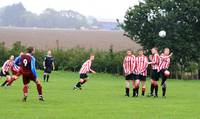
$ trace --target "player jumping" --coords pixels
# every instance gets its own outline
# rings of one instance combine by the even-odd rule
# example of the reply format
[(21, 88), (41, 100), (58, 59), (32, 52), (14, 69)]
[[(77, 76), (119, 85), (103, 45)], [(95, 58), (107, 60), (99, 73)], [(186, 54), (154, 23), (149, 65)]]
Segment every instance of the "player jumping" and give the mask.
[(81, 86), (88, 81), (88, 77), (87, 73), (92, 72), (93, 73), (97, 73), (95, 71), (91, 69), (92, 61), (93, 61), (95, 56), (93, 55), (95, 54), (90, 54), (90, 57), (82, 66), (79, 73), (80, 75), (80, 81), (74, 86), (73, 90), (80, 89), (81, 91)]
[(135, 57), (130, 50), (127, 51), (127, 55), (124, 59), (123, 63), (123, 67), (125, 76), (125, 81), (126, 79), (125, 84), (125, 96), (128, 96), (129, 98), (130, 85), (130, 81), (132, 81), (133, 89), (133, 97), (134, 95), (135, 89), (134, 84), (134, 80), (133, 82), (134, 78), (134, 73), (133, 75), (135, 68)]
[(29, 85), (30, 81), (32, 81), (36, 84), (38, 93), (39, 95), (39, 99), (40, 101), (44, 101), (42, 94), (42, 87), (41, 83), (38, 78), (37, 75), (35, 64), (36, 60), (35, 59), (32, 55), (34, 54), (35, 50), (33, 47), (29, 47), (28, 49), (27, 47), (27, 53), (20, 56), (20, 62), (21, 60), (20, 65), (21, 71), (23, 78), (23, 83), (24, 85), (23, 90), (24, 94), (23, 101), (26, 102), (28, 94), (28, 83)]
[(45, 81), (48, 82), (49, 80), (49, 76), (50, 78), (51, 71), (55, 69), (54, 61), (54, 57), (53, 59), (52, 54), (50, 50), (49, 50), (47, 54), (44, 59), (43, 64), (44, 69), (44, 73), (43, 78), (45, 83)]

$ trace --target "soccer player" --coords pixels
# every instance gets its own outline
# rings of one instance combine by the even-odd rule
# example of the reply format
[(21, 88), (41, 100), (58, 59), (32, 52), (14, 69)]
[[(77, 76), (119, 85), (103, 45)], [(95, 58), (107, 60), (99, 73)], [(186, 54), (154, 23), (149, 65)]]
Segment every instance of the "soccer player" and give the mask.
[(0, 79), (2, 77), (6, 77), (6, 81), (0, 86), (4, 87), (6, 84), (11, 78), (9, 71), (11, 71), (12, 66), (13, 68), (14, 61), (14, 57), (12, 54), (9, 59), (4, 63), (0, 73)]
[(150, 97), (153, 96), (154, 89), (155, 89), (155, 93), (154, 97), (158, 97), (158, 86), (159, 74), (158, 69), (159, 71), (159, 63), (160, 57), (158, 53), (158, 49), (155, 47), (151, 49), (152, 56), (151, 54), (149, 57), (149, 58), (151, 62), (148, 63), (151, 64), (152, 69), (151, 74), (151, 82), (150, 95), (149, 95)]
[(15, 57), (14, 64), (11, 70), (13, 75), (12, 74), (11, 81), (10, 79), (7, 83), (7, 86), (11, 86), (14, 81), (18, 79), (21, 74), (20, 69), (20, 65), (21, 59), (20, 61), (20, 56), (24, 54), (22, 51), (19, 56), (16, 58)]
[(141, 48), (138, 52), (139, 55), (136, 57), (136, 75), (137, 73), (136, 78), (136, 82), (135, 87), (136, 87), (135, 91), (136, 89), (136, 94), (135, 94), (137, 97), (138, 93), (139, 87), (141, 81), (142, 87), (142, 96), (143, 96), (145, 95), (146, 85), (145, 85), (147, 73), (148, 62), (148, 58), (144, 55), (144, 50), (142, 49)]
[(90, 54), (90, 58), (83, 64), (79, 72), (80, 76), (80, 81), (74, 86), (73, 90), (80, 89), (81, 90), (82, 89), (81, 86), (88, 81), (88, 77), (87, 73), (92, 72), (93, 73), (97, 73), (95, 71), (91, 69), (92, 62), (94, 59), (95, 55), (94, 54)]
[(125, 76), (125, 96), (128, 96), (129, 97), (130, 86), (128, 85), (130, 85), (130, 81), (132, 81), (133, 89), (133, 97), (134, 95), (134, 90), (135, 92), (134, 83), (134, 73), (133, 75), (135, 68), (135, 57), (129, 49), (127, 52), (126, 58), (125, 56), (123, 63), (123, 67)]
[(168, 70), (168, 69), (170, 65), (170, 57), (172, 56), (172, 52), (170, 55), (170, 49), (169, 48), (165, 48), (163, 52), (160, 56), (159, 71), (160, 74), (162, 79), (161, 83), (162, 89), (162, 96), (165, 97), (167, 96), (165, 96), (166, 94), (166, 81), (168, 77), (165, 75), (165, 71)]
[(49, 80), (49, 76), (50, 78), (51, 71), (55, 69), (54, 61), (54, 57), (53, 59), (52, 54), (50, 50), (49, 50), (47, 54), (44, 59), (43, 64), (44, 69), (44, 73), (43, 78), (45, 83), (45, 81), (48, 82)]
[(42, 94), (42, 87), (41, 83), (38, 78), (35, 65), (36, 60), (35, 60), (34, 56), (31, 56), (34, 54), (35, 50), (33, 47), (29, 47), (28, 49), (27, 47), (27, 53), (20, 56), (20, 66), (21, 70), (20, 68), (23, 78), (23, 85), (24, 83), (23, 92), (24, 94), (23, 101), (26, 102), (28, 94), (28, 83), (29, 85), (30, 81), (32, 81), (36, 84), (38, 93), (39, 95), (39, 99), (40, 101), (44, 101)]

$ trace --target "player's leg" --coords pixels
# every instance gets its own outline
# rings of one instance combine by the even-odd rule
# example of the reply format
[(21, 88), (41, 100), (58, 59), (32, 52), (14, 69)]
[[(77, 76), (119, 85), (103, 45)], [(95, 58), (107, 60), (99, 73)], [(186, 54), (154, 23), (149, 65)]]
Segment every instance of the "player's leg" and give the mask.
[(46, 68), (44, 71), (43, 77), (44, 83), (46, 81), (47, 73), (46, 72)]
[(3, 87), (11, 80), (11, 76), (10, 75), (6, 75), (6, 81), (5, 79), (4, 83), (1, 84), (1, 87)]
[(16, 75), (14, 75), (12, 76), (10, 81), (8, 81), (7, 86), (11, 86), (14, 81), (18, 79), (18, 76)]
[(130, 80), (126, 80), (125, 83), (125, 96), (129, 96), (127, 97), (131, 96), (129, 95), (130, 89)]
[(155, 97), (158, 97), (158, 82), (159, 78), (159, 74), (156, 70), (154, 82), (155, 93)]
[(38, 94), (39, 98), (40, 101), (44, 101), (44, 99), (42, 93), (42, 87), (41, 83), (39, 79), (37, 79), (36, 78), (35, 83), (37, 87)]
[(144, 76), (142, 76), (141, 85), (142, 83), (142, 96), (146, 95), (145, 94), (146, 88), (146, 77)]
[(23, 92), (24, 96), (22, 100), (24, 102), (26, 102), (28, 95), (28, 85), (30, 81), (30, 79), (25, 76), (23, 76), (23, 84), (24, 84), (23, 88)]
[(139, 93), (138, 95), (139, 91), (140, 80), (137, 78), (135, 82), (135, 96), (138, 97)]
[(135, 80), (132, 80), (133, 93), (133, 97), (137, 96), (136, 95), (136, 89), (135, 84)]
[(167, 89), (166, 82), (167, 78), (164, 74), (164, 71), (166, 70), (161, 70), (161, 75), (162, 79), (161, 83), (162, 89), (162, 96), (165, 97), (166, 95), (166, 87)]
[(81, 86), (85, 83), (86, 83), (88, 79), (86, 78), (88, 78), (87, 74), (80, 74), (80, 78), (79, 82), (75, 85), (73, 89), (75, 90), (76, 89), (81, 89)]

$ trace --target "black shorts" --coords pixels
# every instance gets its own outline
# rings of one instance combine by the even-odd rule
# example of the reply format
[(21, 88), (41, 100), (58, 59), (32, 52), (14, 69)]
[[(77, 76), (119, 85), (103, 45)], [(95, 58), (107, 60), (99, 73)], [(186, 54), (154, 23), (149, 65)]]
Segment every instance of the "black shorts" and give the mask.
[(126, 76), (125, 75), (125, 80), (134, 80), (134, 74), (130, 74)]
[(155, 81), (159, 81), (159, 72), (156, 71), (158, 70), (153, 69), (151, 73), (151, 79)]
[(167, 78), (164, 73), (166, 70), (167, 69), (162, 69), (159, 73), (160, 77), (162, 78), (162, 82), (164, 82), (168, 79)]
[(1, 69), (0, 76), (3, 77), (7, 77), (5, 76), (10, 75), (9, 72), (5, 72), (5, 73), (4, 75), (2, 70)]
[(136, 75), (136, 79), (142, 81), (146, 81), (146, 76), (140, 75)]
[(44, 69), (44, 73), (51, 73), (52, 72), (52, 68), (50, 67), (46, 67), (46, 69)]
[(86, 74), (80, 74), (80, 79), (84, 79), (88, 78), (88, 75)]

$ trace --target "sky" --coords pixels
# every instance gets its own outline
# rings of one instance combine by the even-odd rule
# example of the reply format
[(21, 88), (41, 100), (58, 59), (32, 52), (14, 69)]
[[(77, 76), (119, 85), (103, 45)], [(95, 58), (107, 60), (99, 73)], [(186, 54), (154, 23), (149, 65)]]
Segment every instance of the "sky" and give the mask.
[(47, 8), (52, 8), (56, 10), (72, 10), (77, 11), (82, 14), (86, 16), (93, 16), (97, 18), (99, 20), (114, 20), (118, 19), (123, 20), (126, 10), (131, 6), (138, 4), (138, 0), (0, 0), (0, 7), (6, 6), (8, 5), (12, 5), (12, 4), (21, 2), (25, 7), (28, 11), (39, 14)]

